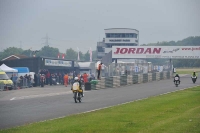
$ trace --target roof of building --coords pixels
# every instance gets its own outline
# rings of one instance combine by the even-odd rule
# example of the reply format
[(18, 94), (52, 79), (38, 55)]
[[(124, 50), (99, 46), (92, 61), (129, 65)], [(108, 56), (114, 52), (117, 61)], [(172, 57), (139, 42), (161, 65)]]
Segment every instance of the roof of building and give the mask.
[(12, 59), (17, 59), (28, 58), (28, 56), (24, 55), (11, 55), (3, 59), (2, 60), (2, 61)]
[(130, 28), (107, 28), (109, 29), (105, 29), (103, 30), (107, 30), (118, 29), (124, 29), (135, 30), (139, 32), (138, 30)]

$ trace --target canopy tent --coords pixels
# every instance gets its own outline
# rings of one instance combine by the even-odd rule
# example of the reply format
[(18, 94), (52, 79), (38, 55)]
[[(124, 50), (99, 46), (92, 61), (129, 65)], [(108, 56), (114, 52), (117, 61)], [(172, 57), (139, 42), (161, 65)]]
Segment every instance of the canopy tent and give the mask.
[(0, 67), (1, 70), (5, 72), (18, 72), (18, 70), (11, 68), (4, 64), (3, 63)]

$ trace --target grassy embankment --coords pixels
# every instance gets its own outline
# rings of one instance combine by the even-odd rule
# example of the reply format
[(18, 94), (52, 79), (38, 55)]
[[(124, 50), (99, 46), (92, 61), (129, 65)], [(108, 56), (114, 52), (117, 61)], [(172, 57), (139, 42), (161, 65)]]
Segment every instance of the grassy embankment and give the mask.
[(68, 116), (64, 118), (42, 122), (35, 123), (0, 131), (0, 132), (5, 133), (68, 133), (72, 132), (89, 133), (118, 133), (125, 132), (132, 133), (130, 132), (139, 133), (177, 133), (200, 133), (200, 86), (196, 87), (159, 96), (154, 97), (117, 106), (89, 113), (85, 113), (81, 114)]
[(190, 76), (193, 72), (194, 70), (196, 73), (200, 73), (200, 68), (177, 68), (176, 71), (178, 74), (190, 74)]

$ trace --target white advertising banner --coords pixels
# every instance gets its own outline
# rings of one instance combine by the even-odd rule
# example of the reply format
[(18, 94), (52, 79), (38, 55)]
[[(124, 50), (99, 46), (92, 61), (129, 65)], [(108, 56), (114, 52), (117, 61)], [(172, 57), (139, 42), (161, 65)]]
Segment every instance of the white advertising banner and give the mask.
[(45, 59), (45, 66), (57, 66), (70, 67), (72, 66), (72, 61), (67, 61), (57, 60)]
[(163, 58), (180, 59), (200, 59), (200, 46), (113, 46), (112, 49), (112, 58)]

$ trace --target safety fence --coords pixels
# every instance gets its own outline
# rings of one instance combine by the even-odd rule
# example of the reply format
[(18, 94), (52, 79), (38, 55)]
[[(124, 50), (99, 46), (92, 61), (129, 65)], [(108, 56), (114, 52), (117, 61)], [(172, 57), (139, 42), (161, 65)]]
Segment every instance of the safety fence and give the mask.
[[(161, 65), (155, 65), (151, 63), (113, 63), (107, 66), (104, 66), (101, 72), (101, 77), (107, 77), (120, 76), (125, 74), (126, 75), (131, 75), (144, 73), (148, 74), (146, 73), (152, 73), (166, 71), (171, 71), (171, 68), (169, 63), (168, 63)], [(96, 74), (97, 76), (97, 73)]]
[(96, 89), (113, 88), (128, 85), (142, 83), (144, 83), (152, 81), (157, 81), (166, 79), (170, 79), (173, 75), (174, 74), (170, 71), (165, 71), (163, 72), (148, 73), (142, 74), (126, 75), (117, 76), (107, 77), (102, 77), (101, 80), (97, 80), (99, 81), (95, 84), (91, 84), (91, 89)]
[(0, 82), (0, 91), (10, 90), (14, 90), (19, 89), (28, 88), (32, 87), (32, 85), (31, 81), (25, 78), (23, 79), (21, 79), (17, 81), (14, 81), (13, 84), (5, 84), (4, 82)]

